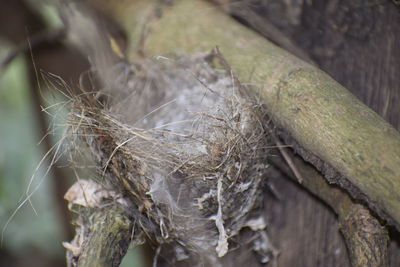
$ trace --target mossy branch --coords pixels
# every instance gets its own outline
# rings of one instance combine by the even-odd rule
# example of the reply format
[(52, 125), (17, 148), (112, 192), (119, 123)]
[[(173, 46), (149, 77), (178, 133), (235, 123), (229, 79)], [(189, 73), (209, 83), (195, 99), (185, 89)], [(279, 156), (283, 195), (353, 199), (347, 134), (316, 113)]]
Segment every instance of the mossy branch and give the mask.
[(241, 82), (253, 84), (256, 91), (268, 110), (275, 124), (282, 129), (284, 135), (295, 142), (299, 151), (307, 151), (302, 155), (319, 168), (330, 181), (341, 185), (357, 198), (361, 198), (367, 202), (372, 209), (399, 229), (400, 220), (400, 135), (395, 129), (325, 73), (282, 50), (252, 31), (239, 24), (206, 1), (186, 0), (177, 0), (164, 8), (156, 7), (157, 15), (151, 16), (155, 10), (152, 2), (139, 0), (130, 5), (118, 4), (112, 6), (120, 21), (131, 35), (131, 40), (142, 40), (133, 42), (131, 58), (137, 57), (138, 45), (142, 45), (147, 55), (162, 56), (169, 56), (171, 52), (178, 53), (192, 53), (209, 51), (217, 45)]
[[(350, 260), (353, 267), (369, 266), (374, 267), (383, 267), (388, 266), (388, 247), (389, 237), (387, 229), (379, 224), (379, 220), (373, 216), (369, 210), (364, 206), (353, 201), (346, 192), (336, 186), (329, 185), (322, 175), (312, 166), (300, 158), (287, 148), (283, 148), (296, 167), (299, 174), (303, 178), (302, 183), (310, 192), (325, 202), (337, 214), (340, 225), (340, 229), (342, 233), (350, 256)], [(278, 169), (294, 181), (298, 181), (298, 179), (283, 160), (275, 157), (272, 161), (273, 166)]]
[(93, 225), (90, 227), (89, 234), (82, 246), (82, 251), (76, 266), (83, 267), (95, 266), (100, 267), (119, 266), (123, 258), (126, 253), (131, 241), (132, 223), (124, 211), (116, 206), (112, 206), (96, 210), (93, 215)]

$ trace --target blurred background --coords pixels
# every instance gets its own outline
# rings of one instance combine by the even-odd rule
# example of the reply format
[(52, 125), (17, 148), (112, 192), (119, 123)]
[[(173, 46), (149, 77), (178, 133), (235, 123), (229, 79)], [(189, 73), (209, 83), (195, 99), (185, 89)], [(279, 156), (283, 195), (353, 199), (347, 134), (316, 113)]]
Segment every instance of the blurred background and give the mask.
[[(76, 51), (64, 45), (60, 40), (62, 33), (62, 23), (53, 5), (44, 1), (0, 0), (0, 158), (0, 226), (2, 230), (2, 244), (0, 248), (0, 266), (65, 266), (65, 250), (62, 245), (62, 241), (71, 241), (74, 232), (70, 223), (71, 219), (67, 210), (67, 202), (63, 200), (64, 193), (74, 181), (74, 174), (67, 168), (68, 164), (62, 156), (49, 172), (49, 164), (54, 156), (51, 152), (45, 157), (47, 152), (55, 148), (62, 137), (63, 129), (63, 118), (66, 113), (62, 106), (66, 99), (53, 88), (47, 88), (40, 78), (43, 71), (69, 78), (69, 82), (72, 86), (78, 84), (79, 75), (89, 67), (86, 59)], [(140, 251), (132, 248), (124, 260), (123, 266), (143, 266)], [(66, 148), (60, 146), (60, 151)], [(63, 87), (57, 88), (62, 91)]]

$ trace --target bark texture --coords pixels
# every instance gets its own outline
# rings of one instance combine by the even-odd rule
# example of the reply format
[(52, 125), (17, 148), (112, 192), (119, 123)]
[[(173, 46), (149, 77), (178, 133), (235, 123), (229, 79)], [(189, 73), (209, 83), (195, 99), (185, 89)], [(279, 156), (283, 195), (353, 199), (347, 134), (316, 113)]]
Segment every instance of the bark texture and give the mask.
[[(231, 0), (228, 5), (230, 13), (246, 25), (252, 28), (267, 38), (295, 54), (305, 60), (309, 59), (343, 85), (396, 128), (400, 127), (399, 109), (399, 90), (400, 76), (395, 74), (400, 67), (399, 51), (392, 48), (400, 46), (400, 15), (398, 2), (389, 0), (368, 2), (356, 0), (345, 1), (341, 0), (318, 0), (310, 1), (294, 0), (290, 1), (268, 0), (255, 0), (235, 1)], [(390, 266), (399, 266), (400, 262), (399, 251), (399, 233), (392, 230), (390, 234)], [(318, 228), (325, 224), (321, 218), (316, 218), (310, 225), (310, 229)], [(305, 245), (315, 239), (315, 233), (311, 230), (303, 241)], [(295, 226), (287, 224), (286, 230), (294, 235), (298, 232)], [(306, 216), (300, 210), (296, 215), (286, 214), (287, 217)], [(304, 198), (298, 202), (306, 202), (307, 195), (303, 194)], [(290, 198), (283, 198), (283, 202), (291, 202)], [(291, 265), (298, 264), (293, 257)], [(282, 194), (287, 195), (286, 189), (282, 188)], [(316, 202), (314, 209), (319, 210)]]
[(90, 228), (88, 237), (83, 245), (82, 251), (76, 266), (83, 267), (95, 266), (100, 267), (110, 267), (119, 266), (123, 257), (126, 253), (131, 241), (132, 223), (131, 221), (122, 210), (117, 207), (111, 206), (96, 211), (93, 215), (93, 224)]

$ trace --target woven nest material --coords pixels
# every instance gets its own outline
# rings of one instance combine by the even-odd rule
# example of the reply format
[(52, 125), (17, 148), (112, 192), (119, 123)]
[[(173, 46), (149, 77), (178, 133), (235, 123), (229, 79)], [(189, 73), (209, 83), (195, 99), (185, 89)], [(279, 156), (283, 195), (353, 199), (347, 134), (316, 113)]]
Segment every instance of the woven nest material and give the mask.
[[(174, 246), (176, 260), (191, 260), (209, 266), (218, 266), (221, 258), (231, 249), (230, 242), (235, 239), (243, 228), (248, 227), (254, 231), (255, 249), (263, 256), (262, 261), (266, 263), (271, 252), (265, 232), (265, 221), (260, 213), (263, 186), (268, 175), (268, 159), (271, 142), (269, 138), (265, 113), (254, 97), (249, 96), (246, 87), (238, 82), (227, 69), (216, 69), (214, 57), (209, 54), (197, 56), (169, 59), (147, 60), (131, 65), (123, 64), (112, 71), (119, 74), (97, 94), (96, 99), (104, 104), (88, 104), (87, 97), (76, 97), (69, 117), (70, 135), (87, 146), (89, 157), (98, 165), (96, 185), (110, 193), (106, 197), (113, 198), (129, 212), (135, 222), (134, 241), (140, 242), (145, 236), (160, 247), (166, 244)], [(95, 193), (85, 195), (86, 201), (99, 202)], [(80, 146), (76, 143), (70, 146)]]

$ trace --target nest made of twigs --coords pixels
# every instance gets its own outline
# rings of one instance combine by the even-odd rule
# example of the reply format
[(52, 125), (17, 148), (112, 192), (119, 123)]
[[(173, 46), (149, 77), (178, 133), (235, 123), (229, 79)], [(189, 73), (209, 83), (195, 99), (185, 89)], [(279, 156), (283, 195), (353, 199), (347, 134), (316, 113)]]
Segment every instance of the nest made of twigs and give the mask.
[[(103, 82), (104, 88), (88, 100), (92, 94), (81, 97), (75, 96), (68, 121), (72, 141), (79, 137), (80, 143), (72, 143), (71, 147), (87, 145), (89, 157), (98, 165), (96, 182), (106, 190), (112, 190), (135, 219), (135, 234), (133, 238), (138, 240), (145, 236), (161, 246), (166, 243), (176, 245), (176, 257), (182, 260), (195, 257), (214, 265), (230, 250), (229, 241), (235, 238), (243, 227), (249, 226), (255, 231), (264, 231), (265, 223), (259, 212), (261, 204), (264, 181), (267, 176), (270, 140), (268, 134), (267, 119), (262, 107), (248, 92), (248, 88), (238, 82), (229, 69), (216, 69), (215, 54), (181, 57), (175, 59), (147, 60), (131, 65), (124, 62), (110, 71), (116, 73), (114, 81)], [(263, 239), (266, 235), (259, 235), (254, 240)], [(268, 254), (269, 247), (264, 247), (264, 255)], [(223, 58), (217, 53), (217, 58)]]

